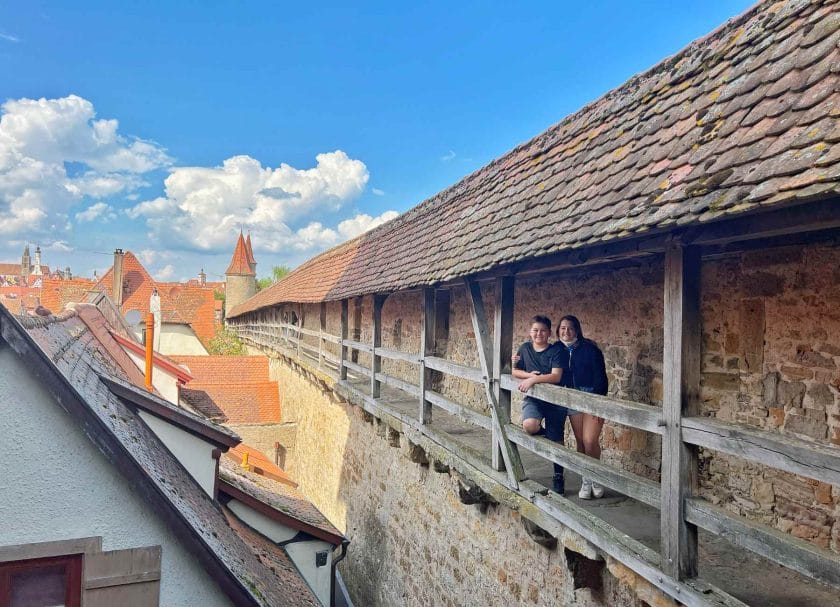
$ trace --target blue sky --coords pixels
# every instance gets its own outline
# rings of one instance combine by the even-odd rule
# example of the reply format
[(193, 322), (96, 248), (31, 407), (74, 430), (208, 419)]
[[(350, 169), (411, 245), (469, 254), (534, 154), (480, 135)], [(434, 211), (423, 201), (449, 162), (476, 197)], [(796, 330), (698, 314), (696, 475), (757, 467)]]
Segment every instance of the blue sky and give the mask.
[(274, 264), (294, 265), (332, 245), (413, 206), (656, 63), (750, 6), (747, 1), (536, 3), (320, 3), (312, 5), (248, 2), (49, 2), (32, 0), (0, 4), (0, 238), (0, 261), (18, 260), (23, 242), (42, 243), (45, 261), (87, 276), (110, 265), (110, 253), (116, 246), (141, 253), (151, 272), (169, 280), (192, 277), (203, 267), (213, 277), (224, 272), (240, 224), (253, 232), (259, 275), (267, 275)]

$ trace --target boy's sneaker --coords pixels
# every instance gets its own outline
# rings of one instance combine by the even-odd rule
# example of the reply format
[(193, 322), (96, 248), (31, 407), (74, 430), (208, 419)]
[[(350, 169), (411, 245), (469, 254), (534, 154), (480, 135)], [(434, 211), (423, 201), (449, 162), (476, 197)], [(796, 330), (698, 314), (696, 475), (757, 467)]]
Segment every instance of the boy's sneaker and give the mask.
[(579, 498), (587, 500), (592, 499), (593, 495), (593, 487), (591, 481), (583, 478), (581, 488), (578, 494)]
[(564, 495), (565, 489), (564, 478), (564, 474), (554, 474), (553, 479), (553, 490), (560, 495)]
[(592, 481), (591, 485), (592, 497), (598, 499), (603, 497), (604, 493), (604, 487), (599, 485)]

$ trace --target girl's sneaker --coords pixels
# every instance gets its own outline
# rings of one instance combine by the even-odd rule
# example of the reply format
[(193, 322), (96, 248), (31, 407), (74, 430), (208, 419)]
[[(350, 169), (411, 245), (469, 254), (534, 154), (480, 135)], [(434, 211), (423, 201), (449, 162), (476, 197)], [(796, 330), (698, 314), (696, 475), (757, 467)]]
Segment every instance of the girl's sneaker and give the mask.
[(592, 482), (591, 487), (592, 497), (597, 498), (595, 499), (602, 498), (604, 494), (604, 487)]
[[(584, 478), (582, 482), (581, 488), (578, 494), (579, 498), (587, 500), (592, 499), (593, 495), (593, 487), (592, 482)], [(602, 492), (603, 495), (603, 489)]]

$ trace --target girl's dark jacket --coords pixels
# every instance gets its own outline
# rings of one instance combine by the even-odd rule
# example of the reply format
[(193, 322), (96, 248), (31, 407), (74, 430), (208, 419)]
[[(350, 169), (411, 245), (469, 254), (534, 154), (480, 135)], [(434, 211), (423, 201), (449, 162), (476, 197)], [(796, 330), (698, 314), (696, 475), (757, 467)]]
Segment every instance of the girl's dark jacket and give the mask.
[(558, 342), (558, 346), (564, 349), (569, 358), (569, 371), (564, 371), (560, 386), (572, 388), (603, 395), (607, 395), (608, 385), (604, 357), (601, 351), (593, 341), (584, 338), (579, 340), (570, 348), (565, 346), (562, 342)]

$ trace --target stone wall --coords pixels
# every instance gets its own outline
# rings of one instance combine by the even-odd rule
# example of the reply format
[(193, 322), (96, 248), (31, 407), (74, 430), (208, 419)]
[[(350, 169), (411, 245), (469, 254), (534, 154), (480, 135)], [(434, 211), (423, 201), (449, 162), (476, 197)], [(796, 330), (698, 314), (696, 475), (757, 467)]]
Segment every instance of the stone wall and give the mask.
[[(291, 411), (296, 415), (298, 449), (287, 467), (302, 491), (351, 541), (348, 556), (339, 566), (355, 604), (368, 606), (513, 604), (586, 606), (615, 605), (641, 607), (645, 604), (630, 587), (640, 582), (633, 574), (617, 579), (600, 562), (584, 581), (594, 587), (576, 588), (564, 547), (548, 549), (534, 542), (524, 530), (518, 513), (500, 504), (483, 509), (462, 504), (458, 498), (456, 477), (447, 472), (437, 473), (432, 465), (415, 463), (409, 457), (409, 443), (404, 437), (337, 396), (314, 373), (274, 355), (270, 375), (282, 388), (285, 414)], [(647, 598), (659, 596), (654, 590)]]
[[(840, 245), (827, 241), (819, 244), (758, 249), (702, 262), (703, 351), (701, 384), (702, 414), (823, 443), (840, 445)], [(611, 395), (657, 406), (662, 403), (663, 307), (663, 267), (659, 260), (638, 267), (580, 272), (517, 280), (515, 304), (515, 344), (526, 339), (531, 315), (546, 314), (555, 321), (570, 312), (580, 317), (586, 335), (598, 343), (605, 353)], [(710, 451), (702, 451), (700, 476), (702, 497), (735, 512), (840, 552), (840, 489)], [(661, 442), (658, 436), (607, 422), (601, 438), (604, 460), (651, 479), (659, 479)], [(390, 295), (382, 311), (382, 344), (386, 347), (414, 353), (419, 352), (420, 298), (418, 291)], [(438, 355), (463, 364), (478, 365), (468, 301), (463, 287), (451, 290), (448, 339), (439, 344)], [(482, 390), (465, 380), (447, 376), (436, 388), (448, 397), (485, 413), (487, 409)], [(383, 371), (417, 384), (417, 366), (383, 359)], [(360, 340), (370, 343), (371, 296), (361, 300)], [(338, 303), (328, 305), (328, 331), (339, 335)], [(493, 312), (493, 286), (482, 287), (489, 318)], [(518, 422), (519, 398), (514, 398), (513, 420)], [(310, 306), (315, 322), (306, 326), (317, 329), (317, 306)], [(361, 352), (357, 362), (369, 366), (369, 357)], [(352, 327), (354, 304), (349, 305)]]

